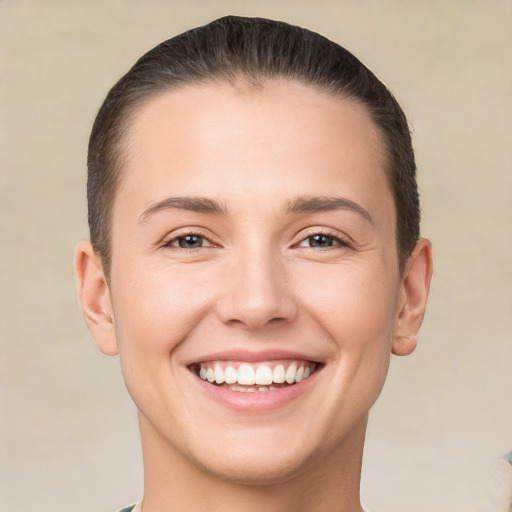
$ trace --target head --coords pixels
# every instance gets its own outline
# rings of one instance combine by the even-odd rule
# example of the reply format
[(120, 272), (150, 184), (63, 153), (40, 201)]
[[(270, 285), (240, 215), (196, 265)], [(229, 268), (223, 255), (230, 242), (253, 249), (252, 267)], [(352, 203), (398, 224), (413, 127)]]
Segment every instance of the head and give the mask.
[[(320, 478), (344, 460), (357, 474), (368, 412), (384, 384), (391, 352), (404, 356), (412, 351), (423, 316), (432, 268), (429, 242), (418, 238), (418, 204), (414, 160), (407, 122), (395, 100), (374, 75), (346, 50), (314, 33), (278, 22), (228, 17), (169, 40), (143, 56), (109, 93), (95, 121), (90, 143), (88, 195), (92, 245), (85, 241), (76, 251), (75, 268), (84, 316), (99, 347), (106, 354), (119, 354), (126, 385), (139, 411), (146, 465), (162, 470), (170, 461), (184, 471), (241, 483), (279, 483), (301, 474)], [(280, 389), (271, 389), (264, 383), (270, 379)]]
[(123, 135), (140, 108), (153, 97), (187, 86), (203, 84), (228, 84), (256, 89), (280, 80), (294, 81), (339, 99), (350, 99), (362, 105), (367, 111), (381, 135), (386, 159), (386, 173), (393, 196), (396, 210), (396, 239), (399, 267), (401, 272), (419, 237), (420, 210), (416, 179), (416, 167), (409, 128), (405, 115), (393, 96), (371, 71), (346, 49), (318, 34), (302, 28), (275, 21), (228, 16), (182, 34), (162, 43), (141, 57), (129, 71), (109, 92), (97, 116), (90, 138), (88, 158), (88, 215), (91, 241), (97, 253), (101, 257), (107, 277), (110, 275), (112, 212), (118, 186), (122, 178), (123, 163), (128, 151)]

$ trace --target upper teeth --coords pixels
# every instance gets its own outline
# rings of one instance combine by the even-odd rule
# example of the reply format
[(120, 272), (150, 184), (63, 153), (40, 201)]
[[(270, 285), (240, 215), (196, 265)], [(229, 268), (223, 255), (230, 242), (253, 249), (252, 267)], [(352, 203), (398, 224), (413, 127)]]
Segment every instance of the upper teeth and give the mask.
[(199, 374), (200, 378), (211, 383), (222, 384), (222, 383), (231, 384), (237, 383), (241, 385), (269, 385), (273, 383), (286, 383), (291, 384), (300, 382), (309, 377), (316, 367), (314, 363), (299, 362), (301, 363), (282, 364), (278, 364), (273, 368), (267, 364), (251, 365), (246, 363), (242, 363), (237, 367), (233, 365), (224, 366), (218, 363), (205, 363), (200, 365)]

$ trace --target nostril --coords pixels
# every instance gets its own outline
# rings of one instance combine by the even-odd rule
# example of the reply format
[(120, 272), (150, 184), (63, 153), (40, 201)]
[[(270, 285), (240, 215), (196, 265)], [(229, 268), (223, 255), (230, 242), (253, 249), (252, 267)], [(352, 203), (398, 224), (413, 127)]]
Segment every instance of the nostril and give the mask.
[(249, 329), (256, 329), (269, 324), (275, 325), (290, 321), (295, 317), (296, 309), (291, 289), (286, 278), (286, 270), (273, 249), (273, 245), (264, 240), (255, 242), (251, 234), (251, 242), (238, 252), (238, 256), (229, 269), (224, 269), (229, 272), (225, 280), (216, 304), (216, 309), (219, 317), (224, 323), (228, 323), (233, 326)]
[(278, 326), (289, 322), (295, 319), (297, 312), (297, 308), (293, 299), (285, 294), (280, 294), (279, 296), (275, 293), (266, 295), (268, 296), (258, 298), (245, 296), (241, 293), (236, 293), (229, 297), (225, 297), (217, 302), (217, 312), (220, 319), (225, 323), (235, 327), (241, 327), (252, 330), (261, 328), (265, 326)]

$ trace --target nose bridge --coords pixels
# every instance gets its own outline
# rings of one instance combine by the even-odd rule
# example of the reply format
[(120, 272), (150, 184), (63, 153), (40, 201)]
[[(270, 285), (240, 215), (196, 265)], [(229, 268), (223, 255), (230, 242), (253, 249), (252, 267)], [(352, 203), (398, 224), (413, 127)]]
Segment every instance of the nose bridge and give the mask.
[(287, 284), (285, 268), (279, 254), (268, 245), (252, 244), (250, 247), (242, 248), (234, 256), (229, 269), (229, 283), (223, 296), (219, 301), (218, 308), (219, 315), (224, 322), (242, 325), (249, 329), (257, 329), (269, 323), (278, 321), (283, 322), (291, 320), (297, 312), (290, 288)]

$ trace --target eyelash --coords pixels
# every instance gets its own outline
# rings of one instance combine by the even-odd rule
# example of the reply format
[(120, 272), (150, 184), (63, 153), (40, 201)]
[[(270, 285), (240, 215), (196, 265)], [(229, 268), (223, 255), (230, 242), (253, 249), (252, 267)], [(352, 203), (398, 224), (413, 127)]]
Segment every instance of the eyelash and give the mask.
[(319, 248), (324, 250), (334, 248), (337, 246), (348, 248), (352, 248), (352, 245), (347, 238), (339, 235), (336, 235), (330, 232), (316, 229), (314, 229), (302, 237), (298, 244), (294, 245), (300, 247), (305, 247), (309, 249), (315, 249), (315, 247), (308, 246), (302, 246), (301, 244), (317, 236), (322, 236), (331, 239), (334, 243), (334, 244), (325, 248)]
[[(184, 249), (190, 251), (201, 249), (207, 247), (218, 247), (218, 244), (211, 241), (209, 237), (204, 234), (200, 232), (194, 231), (189, 231), (177, 235), (166, 241), (161, 247), (166, 248), (173, 247), (179, 249)], [(208, 242), (210, 244), (207, 246), (202, 246), (195, 248), (191, 248), (181, 247), (178, 245), (174, 246), (173, 244), (177, 242), (179, 244), (180, 240), (187, 238), (188, 237), (196, 237)]]
[[(203, 248), (218, 247), (220, 246), (213, 242), (209, 237), (202, 233), (197, 231), (188, 231), (174, 236), (162, 245), (163, 248), (169, 248), (171, 247), (184, 249), (190, 251), (196, 251)], [(352, 248), (352, 244), (346, 238), (326, 231), (318, 230), (312, 230), (301, 238), (299, 242), (293, 245), (295, 247), (305, 247), (309, 249), (316, 249), (315, 247), (309, 246), (309, 247), (300, 245), (305, 242), (312, 239), (317, 236), (325, 237), (332, 240), (333, 244), (327, 247), (319, 248), (321, 250), (330, 249), (337, 246), (348, 248)], [(208, 242), (209, 245), (189, 248), (179, 246), (179, 242), (179, 241), (189, 237), (196, 237)], [(178, 245), (174, 245), (176, 242)]]

